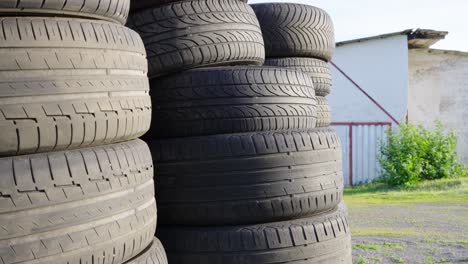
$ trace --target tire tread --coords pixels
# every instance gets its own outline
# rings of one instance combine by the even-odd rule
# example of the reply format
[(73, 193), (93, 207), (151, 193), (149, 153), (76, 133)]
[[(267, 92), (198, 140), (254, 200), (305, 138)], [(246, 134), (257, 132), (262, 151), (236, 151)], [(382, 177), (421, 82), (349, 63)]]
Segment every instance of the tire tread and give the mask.
[(181, 1), (137, 12), (131, 15), (129, 21), (129, 26), (140, 33), (148, 49), (149, 71), (150, 78), (157, 77), (189, 69), (201, 67), (228, 65), (262, 65), (265, 58), (263, 39), (258, 21), (250, 6), (240, 0), (199, 0), (195, 1)]
[(329, 15), (323, 10), (309, 5), (285, 3), (263, 3), (261, 4), (253, 4), (252, 6), (259, 20), (262, 30), (265, 46), (267, 58), (276, 57), (309, 57), (322, 59), (328, 61), (332, 58), (335, 48), (335, 44), (333, 24)]

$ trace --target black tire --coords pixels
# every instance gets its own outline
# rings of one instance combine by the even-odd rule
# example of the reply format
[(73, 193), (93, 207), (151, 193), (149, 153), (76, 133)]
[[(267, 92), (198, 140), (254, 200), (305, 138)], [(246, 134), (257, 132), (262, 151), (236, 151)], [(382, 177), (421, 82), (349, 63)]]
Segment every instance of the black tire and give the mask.
[(317, 127), (327, 127), (331, 125), (331, 110), (328, 101), (325, 97), (318, 96), (317, 98), (318, 106), (318, 114)]
[(166, 253), (164, 248), (161, 242), (156, 238), (154, 238), (154, 240), (152, 244), (144, 251), (138, 256), (126, 263), (129, 264), (166, 264), (168, 263)]
[(194, 68), (221, 65), (263, 65), (265, 54), (262, 35), (258, 21), (251, 7), (247, 4), (238, 0), (197, 0), (195, 1), (182, 1), (134, 13), (130, 16), (129, 26), (140, 33), (147, 48), (149, 64), (149, 78)]
[(333, 24), (331, 18), (324, 10), (308, 5), (285, 3), (265, 3), (261, 4), (253, 4), (252, 6), (257, 16), (261, 26), (265, 43), (266, 57), (310, 57), (322, 59), (328, 61), (332, 58), (335, 47), (335, 42)]
[(121, 24), (125, 24), (127, 19), (130, 8), (130, 0), (75, 0), (71, 1), (57, 0), (2, 0), (0, 3), (0, 16), (25, 16), (29, 15), (34, 16), (67, 16), (91, 18), (106, 20)]
[(314, 129), (305, 131), (289, 131), (223, 135), (149, 142), (152, 151), (158, 177), (156, 183), (159, 217), (161, 223), (173, 225), (218, 225), (245, 224), (280, 221), (313, 214), (333, 208), (341, 201), (343, 188), (341, 149), (339, 138), (332, 129)]
[(332, 84), (332, 79), (330, 67), (328, 63), (322, 60), (311, 58), (307, 58), (291, 57), (289, 58), (270, 58), (265, 61), (265, 65), (272, 66), (281, 67), (285, 67), (297, 70), (302, 71), (311, 76), (315, 89), (316, 96), (327, 96), (330, 92)]
[(199, 263), (222, 264), (262, 264), (283, 263), (306, 264), (340, 264), (352, 264), (350, 231), (347, 219), (346, 207), (342, 204), (338, 208), (317, 216), (290, 221), (244, 226), (208, 227), (204, 228), (190, 227), (158, 227), (158, 234), (165, 246), (168, 254), (168, 258), (171, 264), (188, 264)]
[(237, 67), (221, 67), (196, 69), (165, 78), (152, 81), (152, 98), (154, 107), (153, 117), (155, 124), (164, 124), (154, 126), (148, 134), (148, 138), (158, 138), (181, 137), (218, 134), (280, 130), (315, 128), (317, 119), (317, 104), (313, 84), (308, 76), (298, 71), (283, 68), (248, 66), (241, 66)]
[(151, 121), (151, 103), (144, 46), (138, 34), (117, 24), (88, 20), (53, 18), (25, 18), (0, 18), (0, 28), (6, 33), (0, 35), (0, 52), (1, 56), (0, 75), (0, 126), (2, 133), (0, 140), (0, 156), (18, 155), (78, 148), (125, 141), (140, 137), (149, 129)]
[[(181, 0), (134, 0), (131, 2), (131, 6), (130, 10), (131, 12), (135, 12), (143, 9), (147, 9), (149, 8), (156, 7), (167, 4), (175, 2), (183, 1)], [(238, 0), (246, 3), (249, 1), (247, 0)]]
[(156, 226), (156, 209), (154, 197), (153, 169), (151, 157), (148, 147), (143, 141), (137, 140), (124, 143), (69, 151), (0, 158), (0, 168), (2, 175), (0, 182), (0, 256), (2, 263), (107, 263), (113, 259), (115, 263), (121, 263), (137, 255), (149, 245), (153, 239)]

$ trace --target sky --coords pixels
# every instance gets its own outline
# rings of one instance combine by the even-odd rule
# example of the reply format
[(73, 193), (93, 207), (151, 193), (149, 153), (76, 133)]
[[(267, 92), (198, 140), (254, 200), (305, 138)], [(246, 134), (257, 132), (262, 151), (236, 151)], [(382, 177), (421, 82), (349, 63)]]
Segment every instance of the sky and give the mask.
[(420, 28), (444, 31), (448, 31), (449, 35), (443, 40), (431, 47), (433, 48), (451, 50), (468, 51), (468, 0), (249, 0), (249, 3), (272, 2), (290, 2), (307, 4), (319, 7), (327, 11), (331, 16), (334, 22), (335, 28), (336, 40), (341, 41), (390, 33), (411, 29)]

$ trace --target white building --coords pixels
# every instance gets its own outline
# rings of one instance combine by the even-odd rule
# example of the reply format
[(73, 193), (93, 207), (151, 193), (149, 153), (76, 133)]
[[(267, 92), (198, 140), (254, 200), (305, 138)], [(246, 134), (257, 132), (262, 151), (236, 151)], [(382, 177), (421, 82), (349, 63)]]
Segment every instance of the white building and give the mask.
[(448, 32), (416, 29), (338, 43), (332, 67), (334, 82), (333, 90), (329, 98), (333, 114), (333, 124), (340, 134), (344, 149), (344, 173), (347, 184), (358, 184), (367, 182), (379, 177), (378, 154), (379, 143), (385, 137), (385, 130), (407, 120), (430, 127), (439, 119), (447, 129), (452, 129), (459, 133), (459, 153), (464, 163), (468, 162), (468, 53), (430, 49), (430, 46), (445, 38)]

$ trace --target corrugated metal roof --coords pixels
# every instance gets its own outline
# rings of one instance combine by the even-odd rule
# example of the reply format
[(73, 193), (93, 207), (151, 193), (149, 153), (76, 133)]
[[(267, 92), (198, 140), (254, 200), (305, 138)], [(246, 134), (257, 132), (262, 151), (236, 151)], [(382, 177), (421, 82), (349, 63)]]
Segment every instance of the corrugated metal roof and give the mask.
[(417, 48), (428, 48), (436, 43), (441, 40), (445, 39), (445, 37), (450, 33), (446, 31), (439, 31), (427, 29), (408, 29), (408, 30), (368, 37), (351, 40), (336, 43), (337, 46), (341, 46), (349, 44), (363, 42), (372, 40), (381, 39), (402, 35), (406, 35), (408, 38), (408, 45), (410, 49)]

